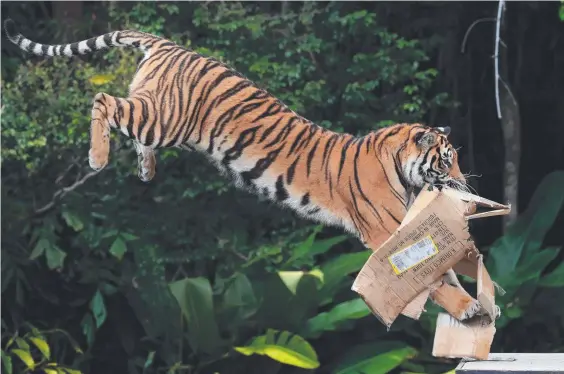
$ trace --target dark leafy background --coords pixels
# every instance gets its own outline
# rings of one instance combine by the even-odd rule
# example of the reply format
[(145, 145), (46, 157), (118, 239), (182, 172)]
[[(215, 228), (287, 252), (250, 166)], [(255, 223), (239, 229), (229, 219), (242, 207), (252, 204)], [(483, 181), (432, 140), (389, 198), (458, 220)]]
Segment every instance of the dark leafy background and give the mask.
[[(387, 332), (349, 288), (369, 253), (355, 240), (334, 229), (318, 226), (231, 187), (198, 155), (169, 150), (159, 150), (157, 177), (147, 185), (138, 180), (133, 146), (122, 137), (114, 136), (110, 165), (100, 174), (91, 174), (86, 161), (91, 100), (98, 91), (124, 96), (140, 55), (130, 50), (113, 50), (87, 57), (45, 60), (22, 54), (2, 36), (2, 364), (7, 373), (240, 373), (294, 373), (312, 371), (323, 373), (397, 372), (440, 373), (453, 369), (457, 361), (435, 359), (430, 355), (437, 307), (429, 303), (419, 323), (402, 317)], [(71, 42), (112, 30), (133, 28), (161, 35), (230, 64), (308, 118), (331, 129), (359, 134), (400, 121), (417, 121), (453, 127), (452, 141), (460, 147), (462, 170), (481, 175), (470, 182), (482, 197), (503, 201), (504, 145), (493, 94), (493, 22), (480, 22), (468, 35), (462, 54), (461, 45), (469, 25), (478, 19), (495, 17), (497, 3), (316, 2), (178, 2), (45, 2), (2, 2), (2, 19), (12, 17), (27, 36), (41, 42)], [(496, 352), (555, 352), (564, 350), (564, 283), (562, 215), (564, 180), (564, 73), (563, 8), (559, 2), (507, 4), (508, 77), (519, 105), (521, 140), (518, 220), (503, 233), (500, 218), (477, 220), (471, 228), (493, 277), (507, 292), (497, 300), (502, 310), (493, 347)], [(471, 291), (475, 285), (465, 279), (465, 286)]]

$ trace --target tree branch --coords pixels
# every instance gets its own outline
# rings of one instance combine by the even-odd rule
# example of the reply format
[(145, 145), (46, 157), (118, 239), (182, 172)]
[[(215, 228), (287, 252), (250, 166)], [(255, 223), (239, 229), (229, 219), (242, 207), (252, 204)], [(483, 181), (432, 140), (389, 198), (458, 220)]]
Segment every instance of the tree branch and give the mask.
[(475, 21), (469, 26), (464, 36), (461, 46), (461, 53), (465, 54), (465, 49), (467, 41), (468, 38), (470, 33), (475, 26), (480, 23), (488, 21), (496, 21), (496, 19), (492, 17), (488, 18), (482, 18)]
[(495, 48), (494, 57), (495, 93), (496, 107), (498, 119), (502, 119), (501, 112), (499, 92), (499, 82), (500, 78), (499, 73), (499, 46), (501, 41), (500, 38), (500, 31), (503, 11), (505, 0), (500, 0), (498, 6), (498, 11), (496, 19), (496, 28), (494, 50)]
[(63, 188), (55, 192), (50, 202), (40, 208), (35, 210), (34, 213), (35, 215), (39, 215), (44, 213), (53, 208), (64, 196), (73, 191), (77, 188), (84, 184), (86, 181), (99, 173), (99, 171), (93, 171), (86, 174), (80, 178), (77, 178), (75, 182), (71, 185)]

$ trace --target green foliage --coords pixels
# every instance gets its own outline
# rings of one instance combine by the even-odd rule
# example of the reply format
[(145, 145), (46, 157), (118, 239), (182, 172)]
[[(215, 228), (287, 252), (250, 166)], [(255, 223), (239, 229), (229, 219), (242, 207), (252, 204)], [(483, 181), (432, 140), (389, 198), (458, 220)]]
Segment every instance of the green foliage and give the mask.
[(278, 331), (269, 329), (265, 335), (259, 336), (254, 338), (250, 345), (234, 348), (237, 352), (248, 356), (254, 354), (265, 355), (275, 360), (285, 364), (307, 369), (313, 369), (319, 367), (320, 364), (315, 351), (308, 342), (298, 335), (289, 333), (288, 331)]
[(520, 318), (525, 313), (524, 309), (529, 305), (534, 294), (539, 286), (547, 286), (558, 287), (564, 285), (564, 279), (561, 267), (556, 269), (548, 275), (542, 275), (546, 268), (559, 254), (561, 247), (542, 247), (543, 239), (554, 223), (564, 204), (564, 195), (562, 191), (564, 184), (564, 172), (558, 171), (546, 176), (536, 190), (526, 210), (508, 230), (505, 235), (496, 240), (490, 247), (486, 264), (494, 280), (506, 291), (495, 300), (502, 309), (502, 315), (496, 325), (503, 327), (512, 319)]
[(418, 352), (411, 347), (405, 347), (389, 350), (392, 346), (402, 346), (399, 344), (391, 342), (384, 345), (377, 343), (368, 344), (355, 347), (347, 352), (342, 360), (333, 371), (336, 374), (350, 374), (363, 373), (367, 372), (377, 374), (385, 374), (397, 367), (407, 360), (414, 357)]
[(2, 348), (1, 353), (3, 372), (8, 374), (17, 373), (42, 372), (48, 374), (80, 374), (81, 372), (71, 367), (58, 364), (52, 355), (51, 348), (47, 339), (47, 335), (57, 334), (61, 334), (68, 337), (76, 352), (81, 353), (80, 349), (76, 345), (72, 339), (65, 332), (61, 330), (41, 331), (31, 325), (30, 331), (20, 336), (17, 332), (9, 337), (9, 338)]

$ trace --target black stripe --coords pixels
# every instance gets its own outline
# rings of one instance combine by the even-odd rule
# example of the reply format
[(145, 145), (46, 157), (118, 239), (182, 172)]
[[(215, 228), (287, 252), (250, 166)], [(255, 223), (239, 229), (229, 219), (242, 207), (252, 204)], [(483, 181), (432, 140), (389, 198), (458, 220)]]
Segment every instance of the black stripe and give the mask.
[(288, 156), (294, 152), (298, 144), (307, 130), (308, 130), (308, 127), (304, 127), (304, 129), (295, 137), (294, 141), (291, 146), (287, 154), (287, 156)]
[[(369, 223), (367, 219), (362, 215), (358, 206), (358, 202), (357, 201), (355, 192), (353, 190), (351, 183), (349, 179), (349, 192), (351, 196), (353, 202), (354, 212), (354, 216), (356, 217), (358, 222), (359, 222), (365, 229), (367, 224), (369, 227)], [(351, 218), (353, 218), (352, 215)]]
[(401, 221), (394, 216), (384, 205), (383, 208), (388, 214), (398, 225), (401, 224)]
[(326, 143), (323, 153), (322, 160), (322, 166), (324, 165), (327, 157), (330, 153), (330, 151), (329, 149), (333, 147), (335, 143), (339, 136), (338, 134), (333, 134)]
[(298, 146), (295, 151), (298, 152), (303, 148), (305, 148), (309, 145), (310, 141), (314, 138), (318, 130), (318, 127), (316, 126), (309, 126), (309, 129), (310, 133), (307, 138), (306, 138), (298, 144)]
[(96, 39), (98, 38), (91, 38), (86, 41), (86, 44), (90, 50), (94, 51), (97, 50), (96, 45)]
[(75, 55), (79, 54), (79, 50), (78, 47), (79, 43), (78, 42), (74, 42), (74, 43), (69, 44), (70, 48), (72, 54)]
[(310, 202), (310, 196), (309, 192), (302, 196), (300, 204), (303, 206), (305, 206), (309, 204)]
[(42, 54), (44, 55), (48, 55), (48, 51), (49, 47), (48, 45), (42, 44), (41, 46)]
[(229, 163), (239, 158), (246, 147), (253, 143), (257, 132), (260, 126), (256, 126), (244, 130), (240, 133), (238, 138), (234, 146), (226, 151), (222, 160), (222, 164), (226, 167), (228, 167)]
[(237, 108), (237, 105), (224, 112), (219, 117), (214, 125), (210, 134), (209, 140), (209, 144), (207, 150), (210, 155), (213, 151), (215, 139), (222, 134), (227, 124), (232, 120), (234, 113)]
[(134, 119), (135, 105), (133, 101), (128, 99), (126, 101), (129, 105), (129, 116), (127, 124), (127, 129), (130, 137), (134, 137), (133, 132)]
[(108, 33), (103, 36), (103, 40), (107, 46), (112, 46), (112, 37), (113, 33)]
[(276, 191), (275, 195), (277, 200), (280, 201), (286, 200), (289, 196), (288, 191), (285, 189), (282, 175), (280, 175), (277, 179), (276, 183), (275, 184)]
[(255, 122), (259, 120), (276, 114), (280, 112), (282, 107), (279, 102), (274, 102), (268, 106), (265, 111), (254, 119)]
[(272, 132), (277, 126), (281, 121), (283, 118), (284, 117), (280, 117), (270, 126), (264, 131), (260, 138), (258, 143), (260, 143), (264, 141)]
[(251, 103), (244, 106), (234, 118), (234, 120), (238, 119), (239, 118), (245, 114), (250, 112), (261, 106), (264, 103), (260, 102), (258, 103)]
[(294, 178), (296, 166), (300, 158), (298, 156), (296, 159), (287, 170), (287, 183), (288, 185), (292, 184)]
[[(353, 172), (355, 184), (363, 200), (366, 202), (378, 219), (383, 227), (384, 223), (381, 217), (376, 208), (370, 200), (366, 195), (363, 190), (360, 181), (358, 167), (358, 161), (361, 147), (359, 145), (355, 154), (353, 164)], [(389, 187), (391, 188), (389, 181), (386, 176), (386, 179)], [(383, 164), (382, 167), (383, 169)]]
[(297, 117), (292, 117), (288, 122), (282, 129), (278, 134), (274, 140), (267, 144), (266, 144), (264, 148), (268, 148), (280, 142), (281, 142), (287, 138), (293, 128), (293, 122), (297, 121)]
[(241, 173), (241, 177), (246, 184), (250, 184), (252, 180), (260, 178), (263, 174), (265, 170), (269, 168), (276, 159), (280, 152), (283, 147), (279, 147), (279, 148), (269, 152), (265, 157), (258, 160), (254, 167), (250, 170)]
[(307, 213), (309, 215), (313, 215), (319, 212), (322, 209), (319, 207), (315, 207), (315, 208), (308, 210)]
[[(346, 153), (352, 142), (356, 141), (355, 137), (351, 137), (344, 145), (341, 151), (341, 156), (339, 165), (338, 176), (337, 181), (339, 181), (345, 161), (346, 157)], [(357, 154), (360, 149), (360, 146), (357, 150)]]
[(320, 141), (321, 141), (321, 138), (318, 138), (314, 145), (308, 154), (307, 159), (307, 164), (306, 162), (307, 168), (307, 176), (309, 177), (310, 175), (312, 162), (318, 146)]

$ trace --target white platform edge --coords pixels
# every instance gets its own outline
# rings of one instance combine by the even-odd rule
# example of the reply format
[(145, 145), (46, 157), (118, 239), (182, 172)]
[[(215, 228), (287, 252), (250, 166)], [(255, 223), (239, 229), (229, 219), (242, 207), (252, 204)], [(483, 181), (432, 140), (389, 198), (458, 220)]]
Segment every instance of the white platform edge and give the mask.
[(468, 360), (463, 359), (455, 369), (455, 374), (492, 374), (497, 372), (512, 373), (564, 373), (564, 353), (492, 353), (487, 360), (480, 361)]

